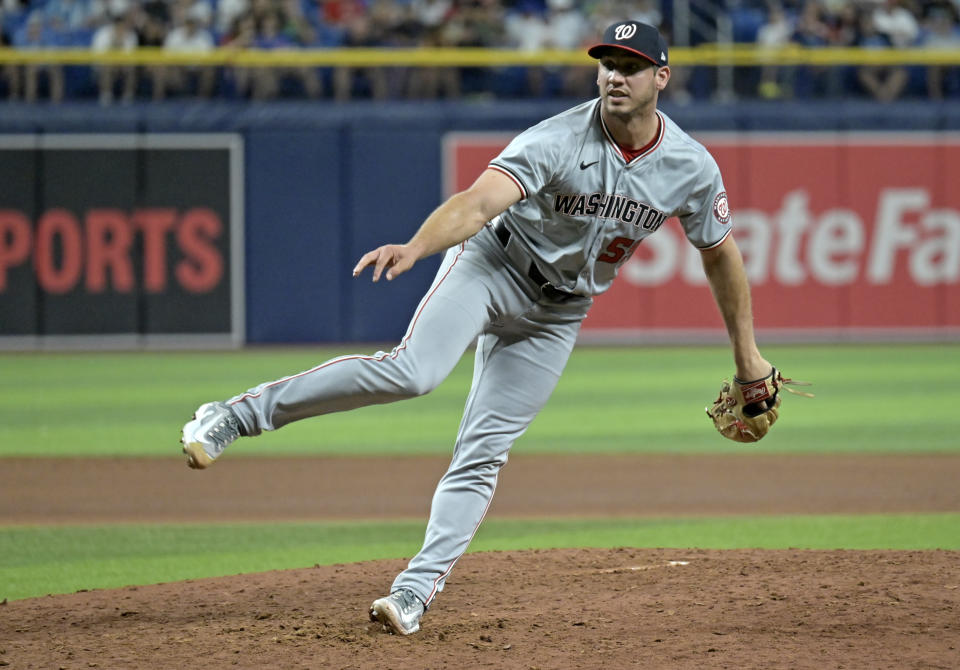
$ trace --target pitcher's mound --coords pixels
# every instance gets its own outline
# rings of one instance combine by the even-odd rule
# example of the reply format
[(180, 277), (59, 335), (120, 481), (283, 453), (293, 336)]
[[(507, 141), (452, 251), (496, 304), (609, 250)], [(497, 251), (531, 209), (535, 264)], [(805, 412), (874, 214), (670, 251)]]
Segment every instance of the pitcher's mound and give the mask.
[(303, 569), (15, 601), (0, 607), (0, 665), (16, 668), (480, 668), (692, 668), (957, 668), (960, 658), (960, 552), (583, 549), (469, 554), (460, 561), (444, 592), (424, 618), (421, 632), (407, 638), (385, 635), (367, 617), (369, 602), (383, 595), (405, 562), (396, 560)]

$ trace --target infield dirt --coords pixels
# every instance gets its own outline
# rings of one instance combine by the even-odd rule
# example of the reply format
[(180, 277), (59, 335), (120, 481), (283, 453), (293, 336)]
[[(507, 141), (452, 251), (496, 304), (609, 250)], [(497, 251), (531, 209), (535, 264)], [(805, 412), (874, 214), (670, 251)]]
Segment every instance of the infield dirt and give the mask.
[[(15, 668), (524, 668), (960, 668), (960, 551), (667, 550), (622, 548), (480, 553), (463, 557), (415, 637), (383, 635), (365, 613), (371, 600), (382, 595), (404, 560), (319, 567), (20, 600), (0, 605), (0, 666)], [(729, 514), (960, 512), (960, 456), (743, 456), (580, 456), (514, 457), (504, 471), (491, 516), (711, 516)], [(199, 474), (173, 459), (5, 459), (0, 474), (0, 517), (8, 524), (425, 517), (434, 484), (445, 468), (445, 458), (279, 459), (235, 458)], [(389, 501), (367, 493), (403, 480)]]

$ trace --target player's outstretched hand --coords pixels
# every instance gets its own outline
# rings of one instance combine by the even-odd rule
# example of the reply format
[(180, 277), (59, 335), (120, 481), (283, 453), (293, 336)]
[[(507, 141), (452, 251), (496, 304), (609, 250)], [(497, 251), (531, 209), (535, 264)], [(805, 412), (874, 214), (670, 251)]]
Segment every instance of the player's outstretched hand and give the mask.
[(392, 244), (382, 246), (365, 254), (358, 262), (353, 271), (353, 277), (357, 276), (368, 266), (373, 265), (372, 281), (377, 282), (386, 269), (386, 280), (391, 280), (410, 269), (418, 259), (416, 252), (407, 245)]

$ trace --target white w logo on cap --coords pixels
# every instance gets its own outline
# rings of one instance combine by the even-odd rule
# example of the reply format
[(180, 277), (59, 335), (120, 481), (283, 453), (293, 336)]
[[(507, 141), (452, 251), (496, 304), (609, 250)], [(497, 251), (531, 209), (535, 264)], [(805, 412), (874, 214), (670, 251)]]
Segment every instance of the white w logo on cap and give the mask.
[(632, 23), (630, 24), (626, 24), (619, 26), (615, 29), (615, 38), (618, 40), (627, 40), (633, 37), (637, 30), (637, 25)]

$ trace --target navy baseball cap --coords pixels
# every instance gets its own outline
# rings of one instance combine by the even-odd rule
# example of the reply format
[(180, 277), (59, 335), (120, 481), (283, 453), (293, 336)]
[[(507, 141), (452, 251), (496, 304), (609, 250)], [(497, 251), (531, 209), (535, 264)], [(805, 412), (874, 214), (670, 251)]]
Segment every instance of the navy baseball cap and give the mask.
[(606, 29), (601, 42), (590, 47), (587, 52), (591, 57), (599, 59), (606, 48), (619, 48), (640, 56), (661, 67), (668, 65), (668, 50), (665, 40), (655, 27), (647, 24), (634, 21), (624, 21), (613, 24)]

